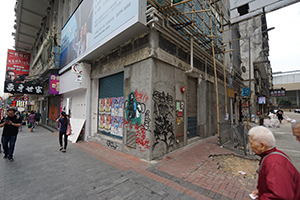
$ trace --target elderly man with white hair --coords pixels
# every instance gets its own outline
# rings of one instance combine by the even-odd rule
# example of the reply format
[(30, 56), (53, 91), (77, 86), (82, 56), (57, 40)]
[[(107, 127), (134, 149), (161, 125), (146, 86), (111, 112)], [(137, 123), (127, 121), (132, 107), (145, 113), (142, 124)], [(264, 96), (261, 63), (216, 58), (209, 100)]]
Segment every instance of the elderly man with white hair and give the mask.
[(293, 134), (296, 138), (296, 140), (300, 142), (300, 122), (298, 121), (299, 122), (292, 123), (292, 130)]
[(300, 200), (300, 175), (296, 168), (292, 165), (290, 158), (283, 152), (275, 148), (275, 138), (273, 134), (269, 129), (262, 126), (258, 126), (253, 128), (249, 132), (249, 136), (250, 146), (254, 153), (261, 157), (259, 171), (257, 190), (252, 191), (252, 194), (261, 200), (270, 199)]

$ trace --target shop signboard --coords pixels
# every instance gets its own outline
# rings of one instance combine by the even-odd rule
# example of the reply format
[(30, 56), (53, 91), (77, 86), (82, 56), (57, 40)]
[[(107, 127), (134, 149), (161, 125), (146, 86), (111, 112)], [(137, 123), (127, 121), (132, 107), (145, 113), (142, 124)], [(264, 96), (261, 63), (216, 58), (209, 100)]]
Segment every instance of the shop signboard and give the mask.
[(61, 76), (57, 75), (50, 74), (49, 85), (49, 94), (59, 94), (60, 84), (60, 77)]
[(273, 89), (269, 91), (270, 96), (273, 96), (271, 97), (276, 96), (286, 96), (286, 89), (282, 88), (280, 89)]
[(266, 98), (264, 97), (258, 97), (258, 103), (261, 104), (266, 104)]
[(242, 96), (245, 97), (245, 96), (250, 97), (250, 91), (249, 87), (244, 87), (242, 90)]
[(83, 58), (92, 52), (103, 46), (108, 42), (114, 40), (118, 36), (122, 35), (125, 37), (124, 32), (136, 24), (141, 24), (146, 27), (146, 18), (145, 14), (146, 6), (146, 0), (116, 0), (112, 1), (102, 0), (89, 1), (85, 0), (79, 6), (62, 29), (61, 34), (62, 41), (60, 51), (60, 67), (61, 69), (76, 59)]
[(5, 81), (4, 86), (4, 91), (5, 93), (9, 93), (14, 94), (14, 93), (27, 94), (33, 94), (42, 95), (44, 91), (44, 89), (42, 85), (38, 84), (33, 84), (29, 82), (22, 83), (10, 82)]
[(6, 70), (6, 76), (5, 81), (9, 82), (20, 83), (24, 83), (27, 79), (29, 74), (30, 62), (30, 54), (17, 51), (8, 49), (7, 57)]
[(231, 98), (235, 98), (235, 96), (234, 89), (228, 88), (228, 96)]

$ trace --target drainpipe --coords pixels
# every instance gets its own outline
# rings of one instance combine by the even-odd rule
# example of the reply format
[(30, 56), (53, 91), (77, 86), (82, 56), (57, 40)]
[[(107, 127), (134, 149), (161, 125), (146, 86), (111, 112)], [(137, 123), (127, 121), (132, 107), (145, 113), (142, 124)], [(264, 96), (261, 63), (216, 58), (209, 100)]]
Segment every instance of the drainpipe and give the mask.
[(190, 51), (190, 64), (191, 68), (184, 73), (187, 73), (194, 71), (193, 70), (193, 44), (194, 38), (192, 37), (190, 37), (190, 48), (191, 46)]

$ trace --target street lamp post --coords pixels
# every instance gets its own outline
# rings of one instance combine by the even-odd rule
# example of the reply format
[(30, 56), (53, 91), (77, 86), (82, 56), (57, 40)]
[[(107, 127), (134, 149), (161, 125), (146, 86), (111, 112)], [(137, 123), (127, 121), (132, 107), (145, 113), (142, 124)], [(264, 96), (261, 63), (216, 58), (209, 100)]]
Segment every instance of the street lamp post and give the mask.
[[(249, 51), (249, 71), (248, 69), (249, 73), (249, 94), (250, 92), (249, 96), (250, 94), (249, 99), (249, 116), (250, 122), (252, 121), (251, 112), (251, 92), (252, 94), (251, 89), (251, 52), (250, 47), (251, 49), (250, 42), (250, 38), (254, 36), (259, 35), (257, 34), (255, 34), (250, 36), (246, 39), (248, 39)], [(271, 27), (271, 28), (265, 30), (260, 33), (259, 34), (261, 34), (269, 31), (275, 29), (275, 27)]]

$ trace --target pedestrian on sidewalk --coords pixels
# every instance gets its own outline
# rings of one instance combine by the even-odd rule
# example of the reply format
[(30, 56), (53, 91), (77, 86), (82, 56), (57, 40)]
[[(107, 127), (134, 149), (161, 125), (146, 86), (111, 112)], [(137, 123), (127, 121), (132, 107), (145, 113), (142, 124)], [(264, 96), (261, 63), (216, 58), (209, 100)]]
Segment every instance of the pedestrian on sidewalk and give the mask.
[(4, 159), (8, 159), (11, 163), (12, 162), (14, 161), (13, 156), (15, 145), (17, 138), (18, 132), (21, 125), (21, 119), (15, 115), (16, 109), (13, 107), (12, 107), (8, 109), (8, 115), (7, 115), (4, 117), (2, 119), (0, 123), (0, 127), (4, 127), (3, 130), (1, 141), (3, 146), (4, 152)]
[(296, 138), (296, 140), (300, 142), (300, 121), (292, 123), (292, 130), (293, 134)]
[(27, 127), (29, 127), (31, 132), (33, 132), (33, 130), (35, 126), (35, 115), (33, 111), (30, 112), (32, 113), (28, 116), (28, 120), (29, 126)]
[(19, 127), (19, 131), (22, 131), (22, 127), (23, 115), (18, 111), (16, 112), (17, 118), (18, 116), (21, 120), (21, 126)]
[(279, 108), (281, 107), (278, 107), (278, 111), (276, 113), (277, 116), (279, 121), (280, 121), (280, 124), (282, 122), (283, 118), (283, 114), (284, 112)]
[(39, 124), (41, 117), (41, 115), (38, 110), (35, 114), (36, 124), (38, 127), (39, 125)]
[[(66, 134), (68, 125), (69, 123), (69, 119), (67, 117), (65, 112), (62, 112), (60, 118), (57, 119), (56, 122), (59, 122), (59, 140), (60, 148), (59, 150), (64, 153), (66, 153), (66, 150), (68, 142), (68, 135)], [(64, 137), (64, 144), (63, 146), (62, 137)]]
[(261, 157), (260, 163), (258, 180), (257, 189), (252, 191), (252, 195), (257, 196), (257, 199), (279, 199), (300, 200), (300, 174), (291, 162), (290, 158), (283, 152), (275, 148), (275, 138), (273, 134), (269, 129), (262, 126), (258, 126), (249, 130), (249, 136), (250, 146), (253, 152)]

